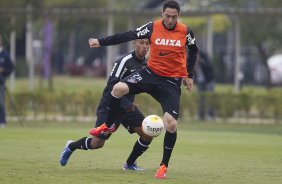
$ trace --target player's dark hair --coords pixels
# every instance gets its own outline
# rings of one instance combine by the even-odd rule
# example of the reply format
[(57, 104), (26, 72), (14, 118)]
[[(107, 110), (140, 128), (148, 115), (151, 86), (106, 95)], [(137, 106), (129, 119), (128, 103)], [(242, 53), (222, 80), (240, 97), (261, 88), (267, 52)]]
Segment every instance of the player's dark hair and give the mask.
[(163, 5), (163, 12), (164, 12), (166, 8), (170, 8), (175, 9), (179, 12), (177, 13), (180, 13), (180, 6), (178, 2), (174, 0), (167, 0)]

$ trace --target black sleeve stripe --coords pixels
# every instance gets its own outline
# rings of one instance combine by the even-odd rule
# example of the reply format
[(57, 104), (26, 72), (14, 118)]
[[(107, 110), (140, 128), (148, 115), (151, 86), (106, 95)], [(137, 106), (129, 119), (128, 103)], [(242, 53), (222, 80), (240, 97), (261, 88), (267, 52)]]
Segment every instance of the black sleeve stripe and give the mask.
[(132, 54), (128, 54), (130, 55), (125, 56), (121, 61), (117, 69), (117, 71), (115, 75), (115, 77), (119, 78), (121, 74), (122, 70), (123, 69), (126, 62), (128, 60), (131, 58), (132, 58)]

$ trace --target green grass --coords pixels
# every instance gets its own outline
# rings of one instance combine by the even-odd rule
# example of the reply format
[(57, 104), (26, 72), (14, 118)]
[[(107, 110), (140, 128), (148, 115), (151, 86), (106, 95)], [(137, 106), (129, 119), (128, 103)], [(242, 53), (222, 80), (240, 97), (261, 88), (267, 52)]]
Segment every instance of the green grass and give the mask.
[(88, 130), (92, 127), (92, 123), (26, 122), (22, 128), (17, 122), (11, 122), (7, 128), (0, 129), (0, 184), (11, 184), (15, 183), (28, 184), (34, 183), (39, 184), (53, 183), (51, 184), (75, 183), (119, 184), (130, 183), (146, 184), (153, 183), (188, 184), (258, 184), (275, 184), (282, 183), (282, 125), (246, 125), (238, 124), (188, 123), (179, 122), (177, 143), (170, 162), (167, 179), (162, 182), (153, 178), (162, 155), (162, 147), (163, 135), (155, 139), (148, 150), (138, 160), (139, 165), (148, 169), (143, 172), (133, 172), (120, 170), (136, 139), (136, 135), (130, 135), (122, 128), (116, 132), (106, 144), (103, 149), (91, 151), (78, 150), (72, 156), (69, 163), (66, 167), (60, 167), (58, 160), (65, 143), (68, 139), (77, 139), (88, 135)]

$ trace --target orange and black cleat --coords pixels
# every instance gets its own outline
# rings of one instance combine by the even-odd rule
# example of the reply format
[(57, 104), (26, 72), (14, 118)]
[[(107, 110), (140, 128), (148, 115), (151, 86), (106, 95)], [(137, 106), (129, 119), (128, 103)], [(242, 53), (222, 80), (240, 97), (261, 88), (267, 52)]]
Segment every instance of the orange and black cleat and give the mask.
[(155, 178), (160, 179), (165, 179), (166, 177), (167, 167), (163, 164), (162, 164), (157, 171), (156, 176), (155, 174)]
[(94, 136), (98, 136), (104, 133), (111, 133), (115, 131), (115, 124), (114, 124), (109, 128), (105, 123), (95, 128), (91, 129), (89, 133)]

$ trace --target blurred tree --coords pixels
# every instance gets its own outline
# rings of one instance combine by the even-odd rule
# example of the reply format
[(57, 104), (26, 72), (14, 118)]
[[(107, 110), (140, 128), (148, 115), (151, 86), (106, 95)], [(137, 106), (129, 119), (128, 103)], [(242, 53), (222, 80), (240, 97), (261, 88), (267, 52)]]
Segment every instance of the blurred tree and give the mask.
[(24, 8), (28, 5), (26, 4), (31, 4), (35, 7), (42, 7), (42, 6), (44, 3), (44, 1), (32, 0), (1, 0), (0, 3), (0, 7), (3, 8)]
[[(270, 69), (267, 64), (267, 59), (272, 55), (279, 51), (281, 52), (282, 46), (282, 37), (281, 32), (282, 24), (280, 16), (261, 15), (261, 16), (240, 16), (242, 43), (244, 45), (251, 45), (256, 47), (264, 65), (267, 70), (267, 87), (271, 88), (272, 84), (271, 83), (270, 73)], [(281, 0), (270, 0), (266, 1), (262, 0), (231, 0), (229, 1), (220, 1), (229, 7), (262, 8), (281, 8)]]
[[(242, 45), (250, 45), (256, 47), (265, 66), (268, 70), (268, 86), (270, 86), (270, 72), (266, 62), (268, 57), (281, 50), (282, 37), (281, 32), (282, 23), (279, 19), (279, 17), (259, 16), (240, 16), (241, 26)], [(55, 29), (60, 30), (55, 34), (55, 44), (58, 43), (62, 48), (66, 47), (66, 43), (69, 39), (69, 35), (73, 33), (75, 34), (77, 40), (82, 40), (83, 42), (90, 36), (100, 36), (101, 34), (105, 35), (107, 17), (102, 15), (98, 17), (93, 15), (89, 16), (85, 15), (83, 17), (79, 16), (55, 16), (51, 17), (54, 24)], [(27, 4), (31, 4), (33, 8), (51, 8), (55, 7), (78, 8), (106, 8), (123, 9), (142, 8), (151, 0), (130, 0), (132, 1), (124, 0), (115, 1), (117, 0), (84, 0), (82, 1), (72, 0), (0, 0), (0, 8), (13, 8), (17, 7), (26, 8)], [(204, 0), (200, 1), (196, 0), (180, 0), (183, 10), (207, 8), (213, 7), (228, 8), (256, 8), (281, 7), (281, 0), (231, 0), (227, 1), (223, 0)], [(17, 32), (17, 37), (24, 37), (24, 34), (22, 34), (25, 30), (26, 16), (20, 16), (13, 14), (5, 15), (1, 14), (0, 19), (0, 34), (2, 34), (5, 45), (9, 42), (9, 33), (14, 28)], [(215, 32), (224, 32), (230, 25), (230, 21), (226, 15), (212, 15), (213, 20)], [(187, 22), (193, 29), (196, 34), (206, 29), (204, 27), (206, 23), (205, 17), (187, 18), (183, 17), (182, 21)], [(46, 17), (33, 15), (35, 37), (40, 38), (41, 31), (40, 30)], [(115, 17), (115, 28), (119, 31), (124, 31), (128, 29), (128, 25), (123, 16), (116, 15)], [(143, 17), (134, 17), (134, 27), (146, 22)], [(82, 52), (86, 50), (86, 46), (84, 47), (77, 46)]]
[[(196, 33), (204, 33), (206, 32), (207, 16), (198, 16), (196, 17), (185, 17), (181, 18), (181, 21), (184, 23), (193, 27), (193, 31)], [(213, 25), (214, 30), (212, 30), (216, 33), (221, 33), (226, 31), (230, 26), (230, 24), (231, 24), (229, 19), (228, 16), (221, 14), (215, 14), (211, 16), (214, 26)]]
[(99, 8), (104, 7), (106, 6), (106, 2), (103, 0), (94, 0), (96, 1), (90, 0), (85, 0), (81, 1), (73, 0), (44, 0), (44, 7), (49, 8), (57, 7), (70, 8)]
[[(9, 37), (9, 34), (12, 29), (16, 30), (16, 32), (21, 32), (25, 27), (25, 22), (26, 17), (24, 16), (19, 16), (11, 14), (5, 15), (3, 13), (1, 17), (0, 15), (0, 32), (5, 38), (4, 42), (5, 41), (9, 40), (8, 35)], [(30, 0), (1, 0), (0, 3), (0, 7), (3, 8), (26, 8), (27, 6), (27, 4), (31, 4), (34, 7), (42, 7), (42, 2), (44, 1)]]
[[(242, 45), (247, 46), (254, 46), (257, 50), (264, 65), (267, 70), (267, 87), (270, 88), (272, 84), (270, 78), (270, 70), (267, 64), (267, 59), (272, 55), (282, 50), (282, 34), (281, 36), (282, 23), (279, 16), (275, 16), (265, 15), (258, 16), (239, 16), (240, 20), (241, 28), (241, 39)], [(215, 8), (277, 8), (282, 7), (280, 0), (267, 0), (269, 1), (261, 0), (231, 0), (227, 1), (223, 0), (205, 0), (201, 1), (195, 0), (190, 0), (183, 6), (188, 9)], [(224, 31), (230, 26), (230, 20), (228, 16), (222, 15), (213, 15), (212, 17), (214, 24), (213, 28), (216, 33)], [(195, 33), (202, 33), (205, 29), (206, 17), (191, 17), (187, 18), (183, 18), (183, 21), (189, 23), (190, 26), (192, 26)]]
[(250, 17), (242, 19), (241, 25), (242, 31), (242, 38), (243, 44), (248, 45), (254, 45), (258, 51), (265, 67), (267, 70), (267, 87), (271, 89), (270, 70), (270, 69), (267, 64), (267, 60), (268, 58), (282, 49), (282, 44), (281, 26), (282, 26), (281, 22), (280, 17), (271, 17), (267, 16), (261, 17)]

